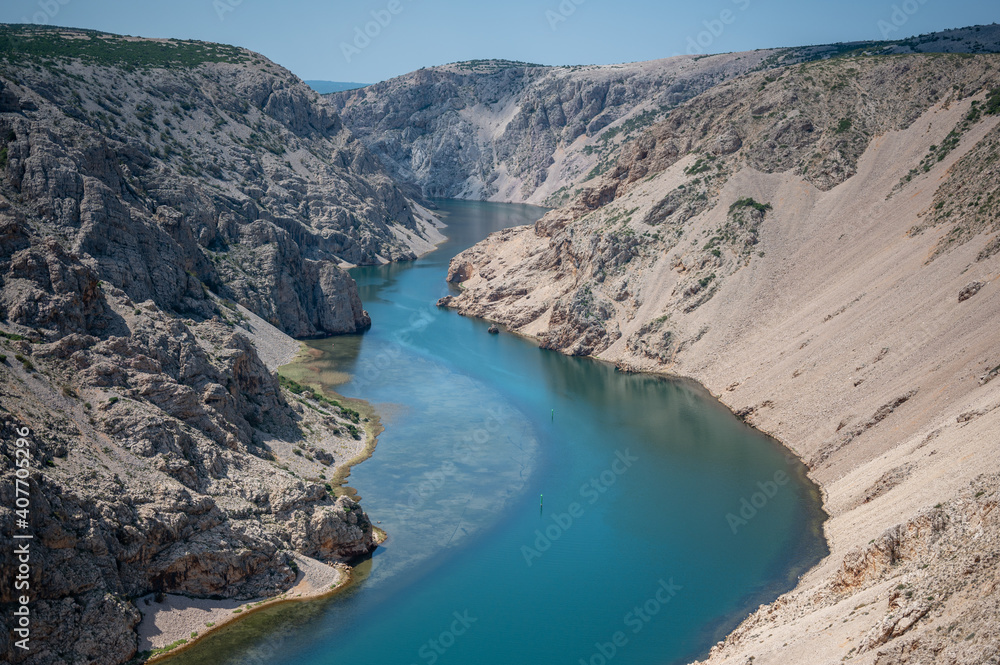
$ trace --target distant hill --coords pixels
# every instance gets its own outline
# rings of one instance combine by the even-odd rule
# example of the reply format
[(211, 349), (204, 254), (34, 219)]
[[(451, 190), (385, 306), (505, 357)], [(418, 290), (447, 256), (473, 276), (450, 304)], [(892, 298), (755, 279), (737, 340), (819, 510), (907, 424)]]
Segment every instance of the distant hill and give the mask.
[[(753, 72), (777, 70), (806, 62), (926, 53), (956, 53), (975, 54), (1000, 52), (1000, 25), (981, 25), (886, 41), (868, 41), (769, 49), (714, 55), (684, 55), (645, 62), (606, 65), (546, 66), (503, 60), (473, 60), (431, 67), (352, 91), (342, 91), (328, 96), (349, 129), (379, 157), (397, 181), (416, 186), (425, 196), (479, 199), (557, 206), (568, 203), (575, 189), (610, 168), (623, 144), (666, 117), (675, 107), (719, 84)], [(412, 114), (421, 113), (419, 127), (411, 122)]]
[(320, 80), (306, 80), (304, 82), (319, 94), (324, 94), (366, 87), (370, 84), (353, 82), (340, 82)]

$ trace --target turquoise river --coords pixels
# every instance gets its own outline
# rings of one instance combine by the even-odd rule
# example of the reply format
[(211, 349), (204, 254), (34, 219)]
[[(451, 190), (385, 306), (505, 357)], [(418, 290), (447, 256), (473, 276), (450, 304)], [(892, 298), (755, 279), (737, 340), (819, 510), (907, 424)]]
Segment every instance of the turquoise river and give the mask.
[(545, 210), (528, 206), (441, 200), (448, 241), (416, 262), (352, 270), (374, 326), (364, 334), (309, 342), (323, 354), (312, 364), (310, 381), (373, 403), (386, 428), (371, 459), (355, 467), (348, 481), (368, 513), (390, 536), (369, 560), (359, 563), (352, 586), (331, 599), (273, 607), (214, 633), (170, 660), (170, 665), (263, 663), (283, 665), (368, 664), (680, 664), (701, 656), (752, 609), (794, 586), (796, 578), (826, 554), (819, 494), (800, 463), (772, 439), (744, 425), (699, 385), (655, 376), (619, 373), (609, 364), (538, 349), (534, 342), (506, 333), (487, 335), (488, 324), (434, 306), (452, 288), (444, 281), (450, 258), (495, 230), (533, 222)]

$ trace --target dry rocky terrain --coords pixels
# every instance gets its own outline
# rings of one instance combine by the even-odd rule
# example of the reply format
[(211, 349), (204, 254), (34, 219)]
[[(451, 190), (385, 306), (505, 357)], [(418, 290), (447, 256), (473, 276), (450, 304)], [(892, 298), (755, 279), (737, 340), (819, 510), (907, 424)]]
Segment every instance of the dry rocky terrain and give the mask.
[(532, 203), (555, 206), (571, 201), (583, 183), (606, 171), (615, 161), (622, 146), (665, 117), (680, 104), (721, 83), (750, 72), (775, 70), (797, 63), (816, 61), (851, 53), (885, 55), (926, 52), (995, 52), (1000, 49), (1000, 26), (994, 25), (944, 31), (895, 41), (845, 43), (712, 55), (686, 55), (645, 62), (595, 66), (548, 66), (501, 60), (476, 60), (427, 68), (359, 89), (326, 95), (349, 128), (365, 143), (399, 182), (410, 184), (428, 196)]
[[(612, 360), (624, 371), (669, 372), (696, 378), (747, 421), (781, 439), (808, 463), (824, 493), (830, 554), (789, 593), (756, 612), (711, 652), (709, 662), (997, 663), (1000, 380), (998, 172), (1000, 81), (996, 25), (891, 42), (784, 49), (604, 67), (553, 68), (487, 60), (443, 66), (322, 100), (286, 70), (247, 50), (211, 44), (121, 37), (77, 30), (0, 26), (0, 499), (0, 532), (15, 532), (13, 452), (16, 427), (31, 428), (32, 663), (123, 663), (138, 655), (140, 608), (170, 605), (179, 597), (241, 604), (291, 592), (306, 561), (322, 582), (338, 579), (333, 567), (375, 547), (374, 527), (355, 501), (332, 490), (345, 465), (368, 445), (378, 423), (352, 406), (275, 375), (298, 347), (291, 337), (356, 331), (370, 323), (344, 265), (410, 259), (440, 240), (433, 216), (413, 199), (417, 193), (564, 204), (533, 226), (499, 232), (455, 259), (449, 277), (465, 290), (441, 303), (536, 338), (548, 349)], [(161, 645), (149, 635), (170, 622), (147, 621), (142, 648)], [(0, 567), (9, 579), (15, 561), (6, 549)], [(11, 632), (0, 633), (3, 656), (12, 653)], [(5, 586), (0, 605), (16, 600)]]
[[(439, 238), (432, 215), (402, 193), (328, 106), (291, 74), (250, 51), (212, 44), (118, 37), (85, 31), (0, 26), (0, 446), (0, 532), (25, 532), (14, 524), (15, 429), (30, 427), (31, 649), (27, 657), (14, 647), (8, 625), (0, 634), (0, 661), (40, 663), (123, 663), (138, 655), (139, 600), (151, 594), (248, 601), (286, 593), (296, 584), (301, 561), (318, 570), (310, 579), (340, 579), (335, 567), (375, 548), (372, 524), (353, 498), (335, 494), (336, 479), (371, 441), (376, 423), (349, 406), (279, 378), (274, 371), (298, 350), (293, 336), (359, 331), (371, 322), (343, 265), (412, 258)], [(0, 568), (9, 580), (16, 562), (11, 548), (4, 548)], [(4, 584), (0, 598), (7, 614), (16, 599), (14, 588)]]
[(615, 163), (572, 201), (534, 224), (495, 234), (452, 260), (449, 278), (464, 290), (440, 303), (537, 339), (546, 348), (613, 361), (623, 371), (664, 372), (696, 378), (748, 422), (780, 439), (806, 462), (824, 494), (830, 555), (802, 577), (797, 588), (754, 613), (711, 651), (706, 663), (996, 663), (1000, 657), (1000, 529), (997, 487), (1000, 480), (1000, 312), (997, 180), (1000, 169), (1000, 55), (928, 54), (835, 58), (749, 74), (721, 84), (690, 100), (623, 147)]

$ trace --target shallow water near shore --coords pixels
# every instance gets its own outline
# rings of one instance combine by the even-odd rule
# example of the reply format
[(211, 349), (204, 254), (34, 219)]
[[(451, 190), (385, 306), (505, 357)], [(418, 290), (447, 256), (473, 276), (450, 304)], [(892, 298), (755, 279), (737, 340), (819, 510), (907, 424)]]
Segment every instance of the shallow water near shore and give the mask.
[(268, 609), (206, 638), (170, 663), (427, 663), (673, 663), (700, 656), (750, 609), (792, 587), (797, 577), (826, 554), (819, 494), (802, 465), (775, 441), (746, 426), (696, 384), (653, 376), (621, 374), (605, 363), (540, 350), (533, 343), (510, 334), (488, 335), (487, 324), (433, 306), (451, 287), (444, 280), (450, 258), (496, 229), (533, 222), (544, 210), (522, 205), (441, 201), (449, 238), (437, 251), (413, 263), (352, 270), (374, 325), (367, 334), (309, 342), (317, 356), (295, 369), (303, 382), (323, 385), (373, 403), (386, 428), (371, 459), (354, 468), (347, 481), (390, 538), (359, 571), (356, 582), (335, 598)]

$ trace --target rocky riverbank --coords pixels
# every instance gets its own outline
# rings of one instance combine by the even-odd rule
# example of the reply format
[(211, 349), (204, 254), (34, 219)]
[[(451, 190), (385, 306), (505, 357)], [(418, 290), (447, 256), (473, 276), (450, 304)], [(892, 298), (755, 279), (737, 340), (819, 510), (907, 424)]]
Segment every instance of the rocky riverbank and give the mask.
[[(998, 656), (997, 497), (1000, 415), (998, 183), (1000, 86), (996, 25), (884, 44), (839, 45), (674, 60), (623, 67), (546, 68), (497, 61), (457, 63), (323, 101), (289, 72), (245, 49), (198, 42), (144, 39), (57, 28), (0, 25), (0, 496), (0, 531), (14, 533), (16, 433), (30, 430), (30, 530), (33, 537), (31, 663), (125, 662), (139, 653), (140, 610), (163, 594), (178, 617), (177, 598), (223, 598), (239, 607), (290, 594), (308, 577), (315, 590), (334, 583), (331, 570), (375, 548), (375, 528), (355, 500), (337, 494), (337, 478), (378, 423), (358, 407), (278, 376), (274, 369), (293, 354), (293, 337), (360, 331), (371, 323), (343, 266), (410, 259), (440, 240), (435, 219), (406, 192), (565, 203), (531, 227), (502, 231), (454, 259), (450, 277), (466, 290), (443, 303), (538, 339), (546, 348), (614, 361), (622, 371), (663, 371), (695, 378), (750, 423), (777, 436), (806, 461), (825, 493), (831, 554), (789, 593), (759, 610), (713, 650), (709, 662), (987, 663)], [(152, 618), (142, 645), (198, 627)], [(414, 108), (426, 109), (425, 131), (403, 127)], [(12, 632), (1, 632), (0, 649), (13, 654)], [(14, 555), (5, 550), (0, 567), (10, 579)], [(343, 111), (377, 156), (344, 124)], [(0, 605), (14, 606), (13, 590), (3, 589)]]
[(498, 233), (452, 260), (450, 276), (464, 291), (440, 303), (538, 339), (542, 347), (614, 361), (622, 371), (659, 371), (695, 378), (750, 424), (778, 437), (809, 465), (811, 477), (823, 488), (830, 556), (801, 578), (798, 588), (757, 611), (712, 651), (708, 663), (984, 663), (997, 659), (1000, 582), (997, 571), (1000, 398), (1000, 345), (996, 200), (1000, 88), (996, 55), (837, 58), (739, 77), (692, 99), (622, 150), (615, 164), (566, 207), (549, 213), (535, 225)]
[[(250, 51), (215, 44), (119, 37), (92, 31), (0, 25), (0, 458), (2, 462), (0, 530), (14, 533), (14, 444), (18, 428), (30, 429), (30, 517), (21, 529), (32, 533), (30, 652), (15, 651), (10, 630), (0, 632), (0, 652), (19, 663), (123, 663), (140, 653), (138, 626), (158, 598), (222, 599), (239, 605), (293, 593), (304, 580), (321, 589), (332, 570), (376, 547), (374, 527), (354, 498), (338, 495), (336, 479), (372, 440), (378, 421), (352, 407), (280, 379), (274, 370), (298, 350), (297, 336), (361, 331), (371, 322), (343, 265), (412, 258), (439, 239), (433, 216), (401, 192), (328, 107), (292, 74)], [(0, 601), (8, 612), (18, 600), (6, 585)], [(0, 565), (10, 575), (15, 562), (8, 547)], [(144, 631), (145, 646), (164, 646)]]

